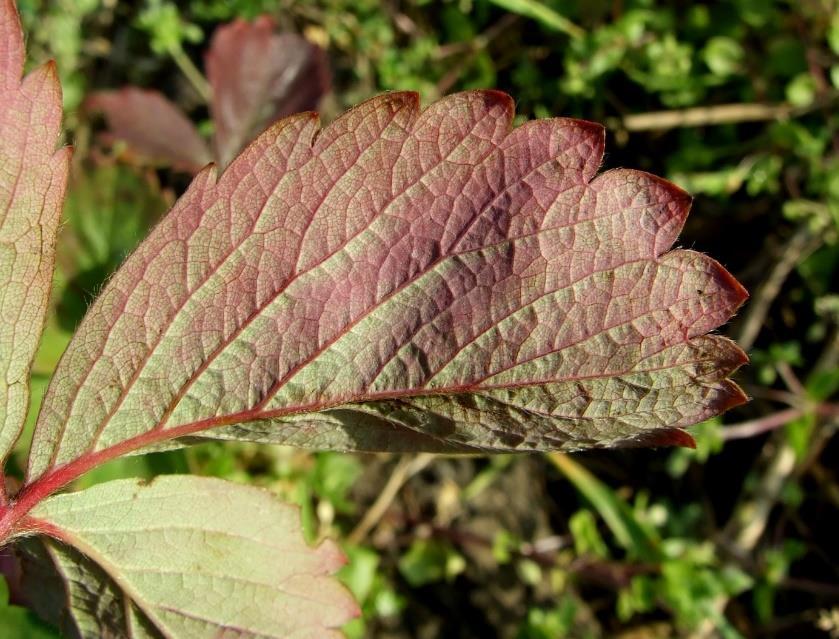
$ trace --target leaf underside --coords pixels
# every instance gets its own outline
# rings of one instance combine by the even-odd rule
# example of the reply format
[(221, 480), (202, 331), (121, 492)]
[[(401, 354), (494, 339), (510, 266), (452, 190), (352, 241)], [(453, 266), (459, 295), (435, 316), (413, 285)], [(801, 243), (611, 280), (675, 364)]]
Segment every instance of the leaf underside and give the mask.
[(22, 80), (24, 57), (23, 37), (19, 21), (11, 0), (0, 0), (0, 465), (12, 449), (22, 429), (28, 405), (30, 367), (43, 329), (52, 276), (57, 225), (68, 173), (69, 149), (56, 150), (61, 124), (61, 90), (52, 64), (42, 66)]
[(725, 338), (705, 334), (727, 321), (747, 294), (717, 262), (697, 252), (669, 249), (683, 225), (691, 200), (680, 188), (649, 174), (620, 168), (597, 175), (605, 138), (601, 126), (571, 119), (536, 120), (511, 130), (513, 100), (494, 90), (451, 95), (420, 112), (415, 93), (389, 93), (359, 105), (320, 132), (315, 114), (301, 114), (279, 121), (255, 141), (220, 176), (212, 166), (199, 174), (168, 216), (130, 258), (92, 306), (54, 375), (37, 426), (29, 467), (29, 481), (69, 464), (84, 465), (171, 440), (190, 441), (198, 437), (249, 439), (346, 450), (518, 451), (685, 442), (681, 428), (715, 415), (746, 398), (727, 376), (746, 360), (742, 351)]
[(166, 475), (145, 486), (137, 480), (112, 481), (80, 492), (52, 497), (33, 510), (30, 525), (43, 527), (54, 539), (28, 540), (24, 543), (25, 586), (36, 610), (63, 630), (64, 636), (97, 639), (103, 637), (170, 638), (314, 638), (341, 637), (335, 629), (359, 613), (349, 593), (330, 575), (345, 562), (342, 554), (331, 541), (312, 549), (303, 540), (297, 508), (282, 504), (264, 490), (214, 479)]

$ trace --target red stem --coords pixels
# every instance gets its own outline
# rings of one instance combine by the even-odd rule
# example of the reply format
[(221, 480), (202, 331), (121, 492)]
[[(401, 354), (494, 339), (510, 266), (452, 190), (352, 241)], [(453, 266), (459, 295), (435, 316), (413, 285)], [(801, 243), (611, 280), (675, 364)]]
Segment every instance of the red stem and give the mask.
[(732, 440), (749, 438), (778, 428), (802, 416), (806, 412), (800, 408), (790, 408), (756, 419), (723, 428), (722, 438), (727, 441)]
[(792, 421), (801, 417), (811, 411), (818, 416), (829, 419), (839, 417), (839, 405), (830, 403), (822, 403), (808, 408), (800, 407), (793, 407), (756, 419), (725, 427), (722, 431), (722, 436), (725, 441), (752, 437), (781, 427)]
[(91, 469), (113, 459), (151, 445), (213, 428), (231, 424), (278, 416), (290, 411), (284, 410), (260, 413), (250, 410), (223, 417), (216, 417), (190, 423), (168, 429), (156, 428), (140, 435), (99, 451), (87, 453), (64, 465), (54, 468), (23, 488), (19, 494), (6, 505), (0, 505), (0, 547), (11, 535), (29, 530), (24, 524), (26, 515), (42, 500), (70, 483)]
[[(66, 464), (52, 469), (24, 486), (20, 493), (7, 504), (0, 504), (0, 547), (13, 535), (30, 530), (19, 523), (39, 502), (76, 479), (93, 468), (111, 460), (157, 443), (228, 425), (323, 410), (332, 406), (315, 403), (307, 404), (266, 411), (259, 406), (243, 411), (221, 417), (213, 417), (165, 429), (159, 424), (153, 429), (100, 451), (89, 452)], [(364, 401), (371, 401), (404, 397), (404, 391), (390, 391), (369, 394)], [(472, 387), (465, 386), (461, 388), (452, 388), (450, 392), (469, 391)], [(414, 395), (432, 395), (439, 391), (425, 391)]]
[[(6, 503), (0, 502), (0, 547), (4, 544), (10, 536), (24, 532), (33, 532), (38, 528), (27, 515), (38, 503), (95, 467), (118, 457), (154, 444), (226, 425), (276, 417), (313, 410), (322, 410), (324, 406), (299, 407), (270, 411), (262, 411), (256, 408), (226, 416), (210, 418), (167, 429), (157, 428), (102, 450), (85, 454), (65, 465), (54, 468), (23, 488), (18, 496)], [(778, 427), (804, 414), (806, 410), (799, 408), (790, 408), (757, 420), (753, 420), (724, 430), (724, 439), (746, 437)], [(829, 418), (839, 417), (839, 404), (823, 403), (811, 408), (818, 415)], [(395, 393), (380, 393), (384, 396), (399, 394)]]

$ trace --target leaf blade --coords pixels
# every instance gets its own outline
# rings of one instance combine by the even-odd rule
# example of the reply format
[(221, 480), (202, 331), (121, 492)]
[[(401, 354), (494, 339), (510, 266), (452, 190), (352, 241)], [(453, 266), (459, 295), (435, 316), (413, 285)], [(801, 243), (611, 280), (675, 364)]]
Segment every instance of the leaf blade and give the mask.
[[(151, 637), (214, 637), (223, 632), (239, 632), (241, 637), (339, 636), (335, 629), (359, 612), (350, 595), (331, 575), (344, 562), (342, 554), (330, 541), (312, 549), (303, 540), (297, 509), (280, 503), (266, 491), (219, 480), (184, 476), (164, 476), (147, 485), (135, 480), (116, 480), (80, 492), (53, 497), (33, 510), (31, 524), (64, 542), (95, 563), (102, 572), (85, 567), (76, 555), (48, 541), (47, 548), (66, 576), (71, 570), (78, 576), (65, 578), (71, 590), (85, 587), (87, 592), (108, 592), (115, 603), (106, 615), (77, 597), (79, 636), (102, 636), (103, 628), (127, 636), (129, 627), (144, 627)], [(118, 605), (125, 606), (121, 619)]]
[[(361, 404), (391, 415), (393, 400), (413, 402), (397, 436), (413, 431), (417, 445), (438, 443), (497, 450), (518, 449), (527, 420), (540, 418), (544, 437), (533, 448), (571, 448), (623, 442), (644, 431), (644, 414), (622, 427), (615, 418), (648, 402), (654, 428), (679, 428), (745, 400), (740, 390), (724, 378), (746, 359), (730, 341), (700, 337), (728, 319), (747, 294), (718, 263), (693, 251), (667, 251), (684, 223), (691, 198), (668, 182), (641, 172), (617, 169), (595, 177), (603, 153), (603, 128), (587, 122), (561, 119), (535, 121), (511, 130), (512, 102), (507, 95), (487, 91), (456, 94), (420, 111), (414, 94), (387, 94), (360, 105), (319, 133), (311, 113), (281, 120), (253, 144), (218, 178), (213, 170), (205, 171), (92, 307), (53, 382), (33, 448), (30, 477), (99, 455), (236, 424), (273, 421), (280, 427), (291, 416)], [(321, 447), (373, 449), (388, 438), (386, 427), (372, 434), (369, 447), (337, 431), (317, 440)], [(484, 414), (445, 396), (474, 397), (500, 393), (504, 406)], [(442, 435), (421, 418), (433, 403), (446, 424)], [(523, 415), (514, 437), (504, 439), (511, 412)], [(661, 358), (661, 372), (633, 370), (637, 364)], [(459, 437), (467, 413), (474, 432)], [(588, 378), (599, 380), (597, 393), (584, 387)]]
[(180, 109), (159, 92), (131, 87), (113, 91), (101, 91), (93, 94), (85, 102), (86, 110), (103, 113), (108, 123), (110, 136), (129, 145), (130, 149), (146, 161), (170, 164), (177, 169), (194, 173), (212, 161), (209, 149), (192, 123)]
[(654, 533), (644, 528), (635, 518), (625, 502), (620, 499), (608, 486), (599, 480), (584, 467), (561, 453), (549, 453), (548, 459), (574, 486), (591, 504), (609, 528), (618, 543), (634, 557), (647, 561), (660, 561), (660, 541)]
[(44, 324), (52, 278), (57, 228), (69, 167), (69, 148), (56, 151), (61, 125), (61, 92), (54, 66), (50, 63), (37, 69), (22, 80), (24, 53), (23, 35), (17, 13), (11, 0), (1, 0), (0, 5), (0, 290), (2, 294), (0, 301), (0, 463), (4, 460), (20, 435), (28, 406), (30, 369)]
[(539, 0), (491, 0), (492, 3), (513, 13), (536, 20), (548, 28), (565, 34), (575, 39), (583, 38), (586, 34), (584, 30), (562, 15)]
[(275, 34), (275, 26), (270, 16), (262, 16), (251, 22), (238, 20), (220, 27), (214, 34), (205, 62), (209, 82), (212, 88), (210, 108), (216, 129), (214, 147), (220, 166), (226, 167), (248, 141), (252, 140), (273, 121), (290, 114), (316, 109), (321, 98), (329, 89), (331, 83), (328, 63), (324, 51), (298, 35), (289, 33)]

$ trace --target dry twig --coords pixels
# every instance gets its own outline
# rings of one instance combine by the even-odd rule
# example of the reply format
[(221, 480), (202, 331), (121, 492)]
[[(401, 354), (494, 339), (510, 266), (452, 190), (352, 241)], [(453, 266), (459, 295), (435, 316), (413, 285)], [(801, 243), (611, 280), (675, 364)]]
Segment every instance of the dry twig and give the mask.
[(411, 455), (403, 455), (392, 472), (387, 482), (378, 497), (367, 511), (362, 519), (347, 537), (347, 542), (352, 545), (360, 543), (377, 525), (394, 500), (405, 483), (412, 477), (424, 469), (436, 457), (432, 454), (426, 453)]

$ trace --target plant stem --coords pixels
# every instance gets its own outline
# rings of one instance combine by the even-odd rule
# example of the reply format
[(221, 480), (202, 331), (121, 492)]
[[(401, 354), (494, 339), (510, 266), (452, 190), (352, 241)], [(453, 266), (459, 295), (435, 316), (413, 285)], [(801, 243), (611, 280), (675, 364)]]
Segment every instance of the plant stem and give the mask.
[(747, 421), (734, 425), (725, 427), (722, 431), (722, 438), (726, 441), (749, 438), (756, 436), (783, 426), (805, 414), (805, 411), (801, 408), (790, 408), (756, 419)]
[(831, 419), (839, 418), (839, 404), (823, 403), (813, 406), (803, 406), (790, 408), (756, 419), (725, 427), (722, 432), (722, 438), (726, 441), (753, 437), (776, 429), (809, 413), (813, 413), (820, 417)]
[[(735, 555), (742, 558), (746, 557), (751, 553), (766, 529), (770, 512), (779, 498), (785, 482), (802, 468), (802, 463), (797, 461), (795, 452), (782, 433), (775, 433), (769, 438), (762, 451), (762, 456), (766, 461), (763, 471), (755, 489), (746, 497), (739, 500), (729, 520), (724, 533), (730, 544)], [(830, 370), (836, 367), (839, 356), (839, 332), (831, 338), (813, 370)], [(825, 403), (810, 409), (831, 422), (839, 419), (839, 405)], [(705, 620), (697, 631), (689, 635), (688, 639), (708, 639), (716, 636), (713, 621)], [(811, 450), (819, 452), (831, 436), (831, 430), (823, 428), (815, 432), (810, 443)], [(712, 611), (721, 615), (729, 600), (729, 595), (718, 595), (712, 605)]]
[(176, 64), (205, 102), (209, 103), (212, 95), (211, 87), (209, 83), (192, 61), (180, 47), (173, 47), (169, 52)]
[(784, 120), (800, 116), (830, 104), (839, 96), (833, 92), (805, 107), (797, 107), (787, 104), (736, 103), (665, 111), (660, 111), (625, 115), (622, 122), (624, 129), (629, 132), (661, 130), (683, 127), (696, 127), (734, 123), (762, 121)]
[(624, 128), (631, 132), (654, 130), (663, 130), (682, 127), (693, 127), (755, 121), (780, 120), (789, 118), (793, 112), (793, 108), (786, 104), (770, 105), (755, 103), (736, 103), (702, 107), (696, 107), (679, 110), (659, 111), (626, 115), (623, 119)]
[(786, 279), (803, 257), (818, 248), (824, 239), (820, 235), (815, 235), (806, 224), (800, 227), (783, 248), (782, 254), (767, 278), (758, 289), (747, 308), (746, 312), (739, 328), (739, 334), (736, 341), (747, 353), (751, 348), (764, 324), (765, 319), (773, 302), (779, 293)]
[(373, 504), (367, 511), (364, 516), (347, 538), (347, 542), (352, 545), (360, 543), (378, 523), (393, 501), (404, 484), (413, 476), (422, 470), (436, 457), (428, 452), (415, 455), (403, 455), (392, 472), (386, 484)]

